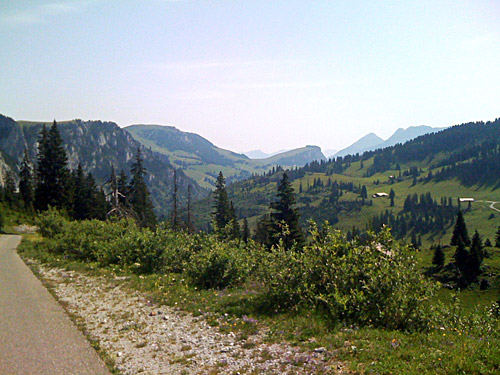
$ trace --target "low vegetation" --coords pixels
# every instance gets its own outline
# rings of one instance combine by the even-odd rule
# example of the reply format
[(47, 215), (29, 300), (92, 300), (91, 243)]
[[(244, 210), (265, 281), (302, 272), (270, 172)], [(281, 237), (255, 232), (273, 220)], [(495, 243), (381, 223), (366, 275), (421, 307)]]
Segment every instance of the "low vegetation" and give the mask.
[(358, 373), (468, 373), (495, 374), (500, 370), (499, 306), (495, 304), (466, 312), (456, 299), (444, 305), (435, 296), (439, 284), (423, 276), (418, 268), (413, 248), (396, 244), (387, 228), (378, 234), (372, 234), (367, 244), (349, 241), (339, 232), (327, 226), (320, 230), (312, 223), (308, 244), (301, 249), (287, 249), (280, 244), (269, 250), (251, 241), (221, 240), (220, 235), (189, 234), (160, 227), (154, 230), (140, 227), (130, 221), (103, 222), (95, 220), (77, 222), (68, 220), (54, 210), (50, 210), (38, 219), (39, 230), (47, 237), (40, 241), (24, 241), (21, 250), (22, 254), (60, 265), (113, 275), (128, 275), (133, 286), (150, 294), (160, 302), (177, 306), (197, 314), (204, 314), (212, 325), (239, 331), (243, 335), (263, 324), (269, 327), (268, 339), (277, 341), (285, 339), (311, 349), (324, 346), (340, 359), (348, 362), (352, 370)]

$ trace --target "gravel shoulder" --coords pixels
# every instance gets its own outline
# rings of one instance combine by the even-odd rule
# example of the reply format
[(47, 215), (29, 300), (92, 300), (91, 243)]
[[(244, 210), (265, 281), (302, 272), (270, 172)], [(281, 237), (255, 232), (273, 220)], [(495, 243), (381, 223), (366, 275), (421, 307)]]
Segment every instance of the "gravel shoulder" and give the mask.
[(188, 313), (166, 306), (155, 305), (138, 292), (132, 292), (124, 287), (122, 281), (85, 275), (72, 271), (47, 267), (32, 260), (27, 260), (31, 267), (35, 268), (40, 276), (50, 287), (69, 314), (73, 316), (91, 339), (97, 341), (108, 357), (114, 360), (116, 368), (123, 374), (306, 374), (343, 373), (343, 365), (331, 359), (331, 355), (322, 347), (310, 352), (305, 352), (300, 348), (285, 343), (271, 344), (264, 342), (264, 334), (260, 333), (241, 339), (234, 333), (222, 333), (217, 328), (209, 326), (203, 316), (195, 317)]

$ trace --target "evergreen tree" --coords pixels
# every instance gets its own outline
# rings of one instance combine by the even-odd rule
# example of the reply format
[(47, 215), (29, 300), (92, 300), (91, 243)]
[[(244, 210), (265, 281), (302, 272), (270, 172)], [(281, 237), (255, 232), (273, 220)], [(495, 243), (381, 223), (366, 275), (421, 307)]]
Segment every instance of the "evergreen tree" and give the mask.
[(500, 226), (499, 226), (496, 233), (495, 238), (495, 247), (500, 248)]
[(178, 170), (174, 169), (173, 176), (173, 193), (172, 197), (173, 205), (172, 210), (173, 208), (172, 215), (172, 225), (174, 230), (178, 230), (179, 228), (178, 212), (177, 208), (178, 204), (178, 186), (177, 175), (177, 171)]
[(481, 267), (484, 257), (482, 240), (477, 230), (476, 230), (472, 239), (470, 251), (469, 267), (469, 271), (472, 279), (476, 279), (481, 272)]
[(122, 169), (117, 179), (117, 181), (118, 199), (121, 205), (128, 206), (128, 180), (124, 170)]
[(417, 232), (413, 231), (411, 237), (411, 244), (413, 247), (413, 248), (417, 249), (418, 247), (418, 242), (417, 238), (416, 233)]
[[(290, 182), (289, 182), (287, 173), (285, 172), (278, 186), (277, 201), (271, 203), (270, 207), (272, 211), (269, 229), (269, 245), (276, 245), (280, 239), (283, 240), (284, 247), (290, 249), (295, 243), (299, 249), (303, 246), (304, 242), (303, 235), (299, 223), (299, 214), (298, 209), (294, 207), (295, 203), (295, 197), (294, 190)], [(287, 232), (284, 230), (283, 225), (284, 223), (288, 228)]]
[(225, 179), (222, 173), (220, 171), (216, 181), (216, 189), (214, 192), (214, 211), (212, 212), (214, 223), (215, 231), (219, 233), (223, 230), (230, 221), (232, 217), (231, 212), (230, 206), (225, 187)]
[(27, 149), (25, 149), (20, 171), (19, 176), (19, 189), (24, 206), (24, 209), (28, 212), (33, 212), (34, 196), (34, 187), (33, 172)]
[(68, 199), (66, 188), (69, 176), (69, 171), (67, 167), (67, 156), (62, 144), (62, 140), (55, 120), (49, 131), (44, 126), (40, 134), (38, 153), (37, 178), (37, 183), (35, 191), (35, 208), (42, 210), (46, 210), (49, 205), (58, 208), (67, 207)]
[(2, 210), (0, 210), (0, 233), (3, 233), (4, 218)]
[(470, 244), (470, 240), (464, 218), (461, 210), (459, 210), (457, 214), (457, 216), (455, 224), (451, 241), (451, 245), (457, 247), (458, 243), (459, 238), (465, 245), (469, 246)]
[(248, 241), (250, 237), (250, 232), (248, 224), (248, 221), (246, 217), (245, 216), (243, 223), (243, 227), (242, 238), (245, 243), (248, 243)]
[(189, 233), (193, 233), (194, 231), (194, 227), (192, 221), (191, 205), (192, 185), (190, 184), (188, 185), (187, 196), (187, 229)]
[(361, 198), (367, 199), (368, 198), (366, 186), (364, 184), (361, 189)]
[(83, 220), (89, 218), (89, 213), (91, 204), (90, 199), (90, 192), (87, 186), (87, 183), (83, 169), (79, 162), (76, 172), (73, 173), (74, 188), (74, 192), (72, 212), (72, 217), (77, 220)]
[(484, 246), (487, 247), (492, 247), (492, 244), (489, 238), (488, 237), (485, 241)]
[(233, 205), (233, 202), (231, 200), (230, 205), (230, 211), (231, 219), (229, 223), (230, 225), (230, 234), (231, 238), (235, 239), (239, 239), (241, 236), (241, 232), (239, 224), (237, 220), (236, 213), (235, 209)]
[(132, 177), (129, 188), (130, 203), (137, 217), (139, 225), (143, 227), (153, 227), (156, 223), (156, 217), (153, 210), (153, 205), (150, 198), (150, 194), (145, 183), (144, 178), (146, 174), (146, 170), (143, 166), (143, 161), (140, 148), (138, 148), (134, 163), (131, 168), (131, 173)]
[(16, 195), (16, 184), (13, 172), (11, 171), (10, 171), (6, 173), (5, 181), (5, 185), (3, 191), (3, 195), (4, 195), (3, 199), (11, 208), (15, 207), (17, 202)]
[(118, 182), (114, 166), (112, 164), (111, 169), (111, 173), (109, 181), (111, 193), (110, 192), (111, 198), (111, 204), (113, 208), (114, 209), (118, 209), (119, 201)]
[(460, 236), (457, 241), (457, 247), (456, 251), (454, 255), (455, 263), (460, 272), (462, 276), (467, 277), (467, 276), (469, 272), (469, 253), (466, 249), (466, 247), (464, 243), (461, 238)]
[(391, 188), (389, 195), (390, 201), (390, 206), (392, 207), (394, 206), (394, 202), (395, 194), (394, 190)]
[(432, 262), (432, 264), (439, 268), (443, 267), (444, 266), (445, 258), (445, 254), (443, 250), (441, 245), (437, 245), (435, 248), (433, 257)]
[(254, 235), (254, 240), (258, 242), (259, 243), (264, 244), (266, 245), (270, 243), (269, 230), (270, 224), (270, 220), (269, 215), (264, 215), (257, 223), (257, 224)]

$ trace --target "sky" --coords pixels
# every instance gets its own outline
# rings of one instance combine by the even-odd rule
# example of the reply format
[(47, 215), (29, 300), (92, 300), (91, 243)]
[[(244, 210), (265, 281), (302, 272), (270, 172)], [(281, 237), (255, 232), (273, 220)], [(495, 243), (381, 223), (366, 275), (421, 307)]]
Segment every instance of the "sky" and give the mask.
[(484, 0), (354, 1), (208, 0), (84, 0), (60, 1), (0, 0), (0, 113), (18, 120), (60, 121), (73, 119), (113, 121), (123, 127), (132, 124), (153, 124), (172, 125), (181, 130), (199, 134), (220, 147), (240, 152), (258, 149), (268, 152), (313, 145), (328, 149), (342, 149), (372, 131), (386, 140), (397, 129), (417, 125), (441, 127), (472, 121), (493, 120), (500, 116), (500, 1)]

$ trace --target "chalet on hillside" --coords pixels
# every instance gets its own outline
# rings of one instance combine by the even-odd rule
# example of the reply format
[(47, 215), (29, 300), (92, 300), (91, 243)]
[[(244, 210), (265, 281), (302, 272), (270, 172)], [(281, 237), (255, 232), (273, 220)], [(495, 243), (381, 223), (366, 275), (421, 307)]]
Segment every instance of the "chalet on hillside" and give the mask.
[(371, 196), (374, 198), (383, 197), (387, 197), (390, 195), (384, 192), (378, 192), (380, 193), (376, 193)]
[(463, 203), (464, 202), (473, 202), (476, 200), (473, 198), (459, 198), (459, 202)]

